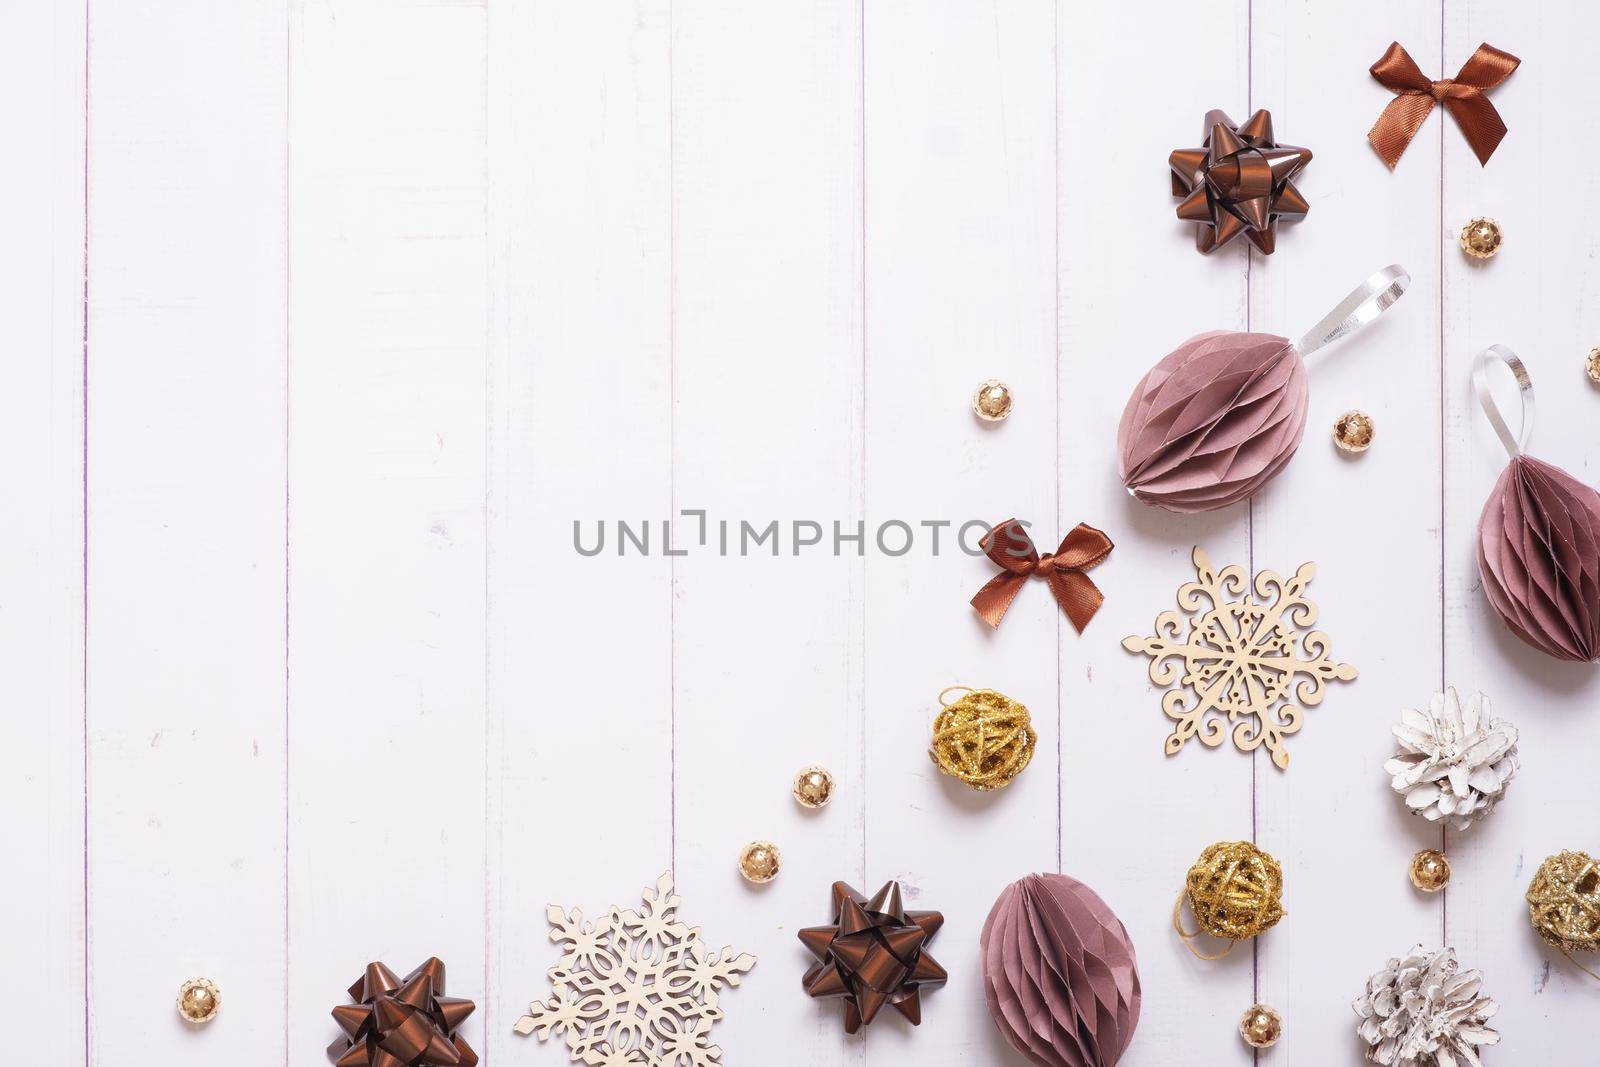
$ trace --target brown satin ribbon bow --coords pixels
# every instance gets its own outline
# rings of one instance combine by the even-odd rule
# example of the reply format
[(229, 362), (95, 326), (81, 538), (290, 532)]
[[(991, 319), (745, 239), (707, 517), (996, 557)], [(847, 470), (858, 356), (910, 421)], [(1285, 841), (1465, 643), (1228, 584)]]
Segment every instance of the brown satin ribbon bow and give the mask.
[(1101, 563), (1115, 547), (1105, 533), (1081, 522), (1062, 541), (1056, 552), (1041, 557), (1022, 524), (1014, 518), (993, 526), (980, 543), (990, 560), (1003, 569), (971, 599), (971, 604), (991, 627), (997, 627), (1024, 583), (1032, 576), (1044, 577), (1061, 608), (1079, 632), (1089, 623), (1105, 599), (1085, 571)]
[(1461, 68), (1454, 80), (1429, 81), (1401, 44), (1394, 41), (1369, 71), (1379, 83), (1399, 95), (1388, 103), (1367, 137), (1384, 162), (1392, 169), (1436, 104), (1441, 102), (1450, 111), (1481, 163), (1485, 165), (1508, 130), (1485, 93), (1505, 80), (1520, 64), (1519, 58), (1483, 42)]

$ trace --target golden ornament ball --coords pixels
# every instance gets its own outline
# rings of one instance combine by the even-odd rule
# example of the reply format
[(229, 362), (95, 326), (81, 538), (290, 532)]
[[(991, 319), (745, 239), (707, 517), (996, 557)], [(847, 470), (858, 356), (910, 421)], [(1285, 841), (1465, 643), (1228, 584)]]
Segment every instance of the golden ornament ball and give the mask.
[(1503, 242), (1503, 234), (1499, 223), (1491, 218), (1478, 217), (1470, 220), (1462, 229), (1459, 240), (1460, 246), (1467, 255), (1477, 259), (1488, 259), (1497, 254)]
[[(1184, 890), (1174, 910), (1173, 926), (1193, 954), (1202, 959), (1220, 958), (1239, 940), (1252, 938), (1274, 926), (1285, 915), (1281, 903), (1283, 880), (1281, 866), (1272, 856), (1248, 841), (1218, 842), (1208, 846), (1187, 873)], [(1190, 942), (1202, 932), (1229, 942), (1228, 947), (1216, 955), (1202, 955)], [(1199, 928), (1192, 931), (1183, 929), (1180, 912), (1186, 899)]]
[(738, 863), (740, 874), (748, 881), (755, 884), (764, 884), (773, 880), (779, 872), (781, 865), (781, 854), (777, 846), (768, 841), (753, 841), (746, 845), (741, 852)]
[(989, 689), (973, 690), (963, 687), (950, 687), (940, 694), (940, 702), (951, 692), (964, 692), (960, 698), (946, 705), (935, 719), (929, 756), (941, 771), (980, 791), (996, 790), (1008, 785), (1031, 761), (1037, 740), (1027, 707), (1004, 695)]
[(177, 998), (177, 1007), (182, 1018), (191, 1023), (202, 1024), (209, 1022), (216, 1016), (220, 1007), (220, 993), (217, 986), (206, 978), (195, 978), (182, 983)]
[(1414, 887), (1424, 892), (1430, 893), (1440, 891), (1448, 885), (1451, 875), (1451, 866), (1447, 856), (1442, 851), (1432, 849), (1418, 851), (1413, 857), (1409, 867), (1409, 878)]
[(797, 772), (792, 784), (792, 794), (795, 800), (804, 807), (812, 809), (824, 807), (831, 798), (835, 783), (831, 773), (819, 765), (811, 765)]
[(1600, 871), (1594, 859), (1582, 851), (1563, 851), (1545, 859), (1536, 872), (1526, 892), (1532, 925), (1543, 940), (1570, 956), (1573, 951), (1594, 951), (1600, 948)]
[(1373, 419), (1366, 413), (1356, 410), (1345, 412), (1336, 421), (1333, 428), (1333, 439), (1335, 444), (1341, 451), (1352, 454), (1356, 454), (1366, 451), (1371, 445), (1375, 435), (1375, 425)]
[(1238, 1027), (1241, 1038), (1252, 1048), (1258, 1049), (1270, 1047), (1280, 1039), (1283, 1031), (1283, 1021), (1280, 1013), (1270, 1006), (1258, 1003), (1251, 1006), (1241, 1016)]
[(1590, 382), (1596, 386), (1600, 386), (1600, 346), (1590, 350), (1586, 358), (1586, 372)]
[(1011, 413), (1013, 405), (1013, 397), (1009, 386), (1001, 380), (990, 379), (983, 382), (975, 391), (972, 398), (972, 407), (975, 414), (984, 421), (996, 422), (1006, 419)]

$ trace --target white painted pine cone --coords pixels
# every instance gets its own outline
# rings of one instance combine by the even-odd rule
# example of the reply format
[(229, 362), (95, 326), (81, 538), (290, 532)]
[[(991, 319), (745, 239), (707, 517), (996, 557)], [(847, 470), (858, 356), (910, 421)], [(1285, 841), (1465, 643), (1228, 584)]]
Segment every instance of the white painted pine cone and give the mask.
[(1361, 1018), (1357, 1031), (1366, 1045), (1366, 1060), (1384, 1067), (1482, 1067), (1479, 1048), (1499, 1043), (1499, 1034), (1486, 1023), (1498, 1010), (1498, 1003), (1482, 994), (1482, 973), (1476, 970), (1460, 970), (1452, 947), (1429, 952), (1419, 945), (1402, 958), (1389, 960), (1384, 968), (1369, 978), (1364, 993), (1351, 1005)]
[(1392, 778), (1392, 786), (1411, 810), (1431, 821), (1445, 820), (1453, 829), (1464, 830), (1490, 813), (1519, 767), (1517, 751), (1518, 732), (1510, 722), (1494, 719), (1488, 698), (1477, 692), (1463, 707), (1454, 688), (1434, 696), (1427, 709), (1403, 709), (1400, 723), (1392, 729), (1401, 750), (1383, 766)]

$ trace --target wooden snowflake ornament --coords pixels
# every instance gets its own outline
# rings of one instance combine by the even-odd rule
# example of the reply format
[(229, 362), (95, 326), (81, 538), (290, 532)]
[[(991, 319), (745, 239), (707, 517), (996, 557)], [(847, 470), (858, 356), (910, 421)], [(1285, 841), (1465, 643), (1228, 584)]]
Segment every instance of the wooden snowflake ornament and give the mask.
[(1302, 593), (1315, 575), (1315, 563), (1304, 563), (1288, 581), (1270, 570), (1255, 574), (1252, 599), (1244, 568), (1236, 565), (1215, 571), (1207, 553), (1197, 545), (1192, 556), (1198, 580), (1180, 586), (1176, 599), (1181, 612), (1167, 611), (1157, 617), (1154, 637), (1127, 636), (1122, 645), (1129, 651), (1150, 656), (1149, 678), (1158, 686), (1179, 685), (1163, 695), (1162, 711), (1177, 724), (1165, 742), (1166, 755), (1175, 755), (1192, 736), (1210, 748), (1219, 746), (1230, 729), (1237, 748), (1249, 752), (1264, 744), (1278, 768), (1286, 770), (1289, 758), (1283, 739), (1301, 728), (1304, 709), (1321, 704), (1328, 680), (1350, 681), (1358, 675), (1354, 666), (1329, 660), (1330, 639), (1322, 631), (1306, 630), (1317, 621), (1318, 606)]
[(673, 879), (669, 871), (642, 892), (643, 906), (637, 911), (612, 907), (604, 924), (585, 924), (579, 908), (567, 913), (558, 905), (547, 906), (551, 940), (563, 945), (563, 955), (549, 973), (553, 994), (547, 1002), (534, 1002), (513, 1027), (518, 1034), (536, 1034), (542, 1042), (554, 1033), (565, 1037), (571, 1061), (594, 1067), (717, 1067), (722, 1050), (709, 1042), (711, 1024), (723, 1017), (717, 1001), (722, 986), (736, 986), (758, 959), (725, 947), (717, 954), (708, 953), (698, 930), (678, 921)]

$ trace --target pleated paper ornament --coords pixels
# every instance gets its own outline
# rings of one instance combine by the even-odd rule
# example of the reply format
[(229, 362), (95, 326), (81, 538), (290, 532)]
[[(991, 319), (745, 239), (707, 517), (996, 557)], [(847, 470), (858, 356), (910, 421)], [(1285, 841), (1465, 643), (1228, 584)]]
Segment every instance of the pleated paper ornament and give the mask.
[[(1480, 353), (1473, 368), (1474, 387), (1486, 416), (1512, 457), (1485, 502), (1479, 523), (1478, 561), (1483, 588), (1492, 607), (1514, 634), (1536, 649), (1562, 660), (1589, 661), (1600, 659), (1600, 493), (1555, 466), (1524, 454), (1531, 431), (1534, 411), (1531, 380), (1521, 360), (1505, 346), (1494, 345)], [(1495, 361), (1509, 366), (1516, 380), (1522, 405), (1519, 432), (1514, 436), (1489, 392), (1486, 373)]]
[(1074, 878), (1058, 874), (1032, 874), (1006, 887), (991, 910), (981, 936), (983, 980), (990, 1015), (1007, 1042), (1031, 1062), (1042, 1067), (1114, 1067), (1128, 1046), (1139, 1018), (1141, 993), (1134, 948), (1122, 923), (1095, 892)]
[(1411, 279), (1401, 267), (1392, 265), (1372, 275), (1296, 343), (1275, 334), (1216, 330), (1192, 337), (1160, 361), (1136, 386), (1123, 414), (1118, 433), (1119, 473), (1128, 491), (1142, 501), (1179, 513), (1213, 511), (1249, 497), (1274, 477), (1294, 456), (1304, 433), (1309, 399), (1305, 357), (1375, 319), (1404, 293)]

